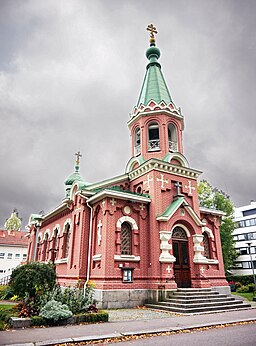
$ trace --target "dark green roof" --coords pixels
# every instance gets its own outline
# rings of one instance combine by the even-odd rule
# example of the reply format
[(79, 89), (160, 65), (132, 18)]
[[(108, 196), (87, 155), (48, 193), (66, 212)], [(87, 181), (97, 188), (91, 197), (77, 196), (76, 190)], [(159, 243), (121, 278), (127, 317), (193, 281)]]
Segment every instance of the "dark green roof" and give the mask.
[(152, 100), (158, 103), (164, 101), (167, 105), (172, 101), (167, 85), (165, 81), (161, 70), (161, 66), (158, 61), (158, 59), (160, 56), (160, 50), (153, 45), (147, 50), (146, 55), (149, 61), (146, 72), (142, 87), (138, 101), (137, 106), (143, 105), (147, 105), (150, 100)]

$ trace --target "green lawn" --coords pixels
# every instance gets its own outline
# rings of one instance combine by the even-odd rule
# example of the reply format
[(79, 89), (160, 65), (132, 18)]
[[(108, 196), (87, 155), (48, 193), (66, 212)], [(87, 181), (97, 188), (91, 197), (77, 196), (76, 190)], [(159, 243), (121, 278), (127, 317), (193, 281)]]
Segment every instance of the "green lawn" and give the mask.
[(236, 294), (235, 295), (243, 297), (250, 301), (253, 301), (253, 292), (244, 293), (236, 292), (232, 292), (232, 294)]

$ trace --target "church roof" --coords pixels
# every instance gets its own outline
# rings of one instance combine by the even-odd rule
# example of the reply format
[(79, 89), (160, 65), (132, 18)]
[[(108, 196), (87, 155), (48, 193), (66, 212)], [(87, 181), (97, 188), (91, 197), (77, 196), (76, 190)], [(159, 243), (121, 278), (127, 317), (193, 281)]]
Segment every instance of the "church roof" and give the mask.
[(158, 61), (160, 55), (160, 51), (155, 45), (155, 40), (150, 45), (146, 52), (146, 55), (149, 61), (141, 90), (138, 101), (137, 106), (143, 105), (147, 105), (150, 100), (152, 100), (158, 103), (163, 101), (167, 104), (171, 103), (172, 99), (163, 75), (161, 70), (161, 66)]
[(188, 213), (192, 218), (198, 226), (203, 226), (204, 224), (200, 219), (200, 218), (193, 209), (183, 196), (179, 195), (181, 196), (176, 196), (178, 197), (171, 202), (171, 203), (160, 216), (157, 217), (157, 220), (160, 221), (167, 221), (171, 218), (181, 205), (183, 205)]

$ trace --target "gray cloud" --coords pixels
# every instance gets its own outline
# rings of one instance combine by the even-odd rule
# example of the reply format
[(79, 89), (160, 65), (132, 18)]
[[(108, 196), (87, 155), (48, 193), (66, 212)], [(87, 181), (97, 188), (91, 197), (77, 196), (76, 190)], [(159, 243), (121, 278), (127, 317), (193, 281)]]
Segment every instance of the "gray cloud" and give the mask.
[(59, 204), (64, 196), (64, 179), (73, 171), (75, 151), (82, 150), (81, 173), (87, 181), (91, 182), (122, 174), (130, 157), (130, 139), (126, 124), (129, 118), (129, 113), (136, 104), (145, 71), (146, 59), (144, 54), (148, 44), (147, 24), (153, 22), (158, 28), (157, 42), (162, 54), (160, 60), (164, 75), (175, 103), (182, 108), (185, 118), (184, 146), (186, 155), (192, 167), (203, 170), (203, 177), (229, 194), (237, 206), (247, 203), (256, 196), (254, 179), (256, 172), (254, 160), (256, 141), (254, 132), (256, 123), (254, 112), (256, 100), (255, 56), (256, 52), (255, 31), (256, 1), (201, 0), (191, 2), (185, 1), (122, 1), (61, 1), (39, 0), (27, 1), (3, 0), (0, 5), (0, 35), (1, 45), (0, 68), (0, 226), (16, 206), (26, 225), (30, 212), (47, 211)]

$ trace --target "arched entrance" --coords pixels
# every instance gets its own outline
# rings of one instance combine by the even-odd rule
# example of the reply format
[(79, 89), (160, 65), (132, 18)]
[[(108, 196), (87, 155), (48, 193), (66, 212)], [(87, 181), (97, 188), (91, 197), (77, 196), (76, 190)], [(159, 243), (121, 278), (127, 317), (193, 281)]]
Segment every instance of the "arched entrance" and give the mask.
[(191, 287), (190, 268), (189, 264), (188, 241), (187, 235), (184, 229), (178, 226), (176, 227), (175, 227), (172, 234), (173, 254), (176, 259), (174, 263), (174, 270), (175, 280), (177, 284), (178, 287)]

